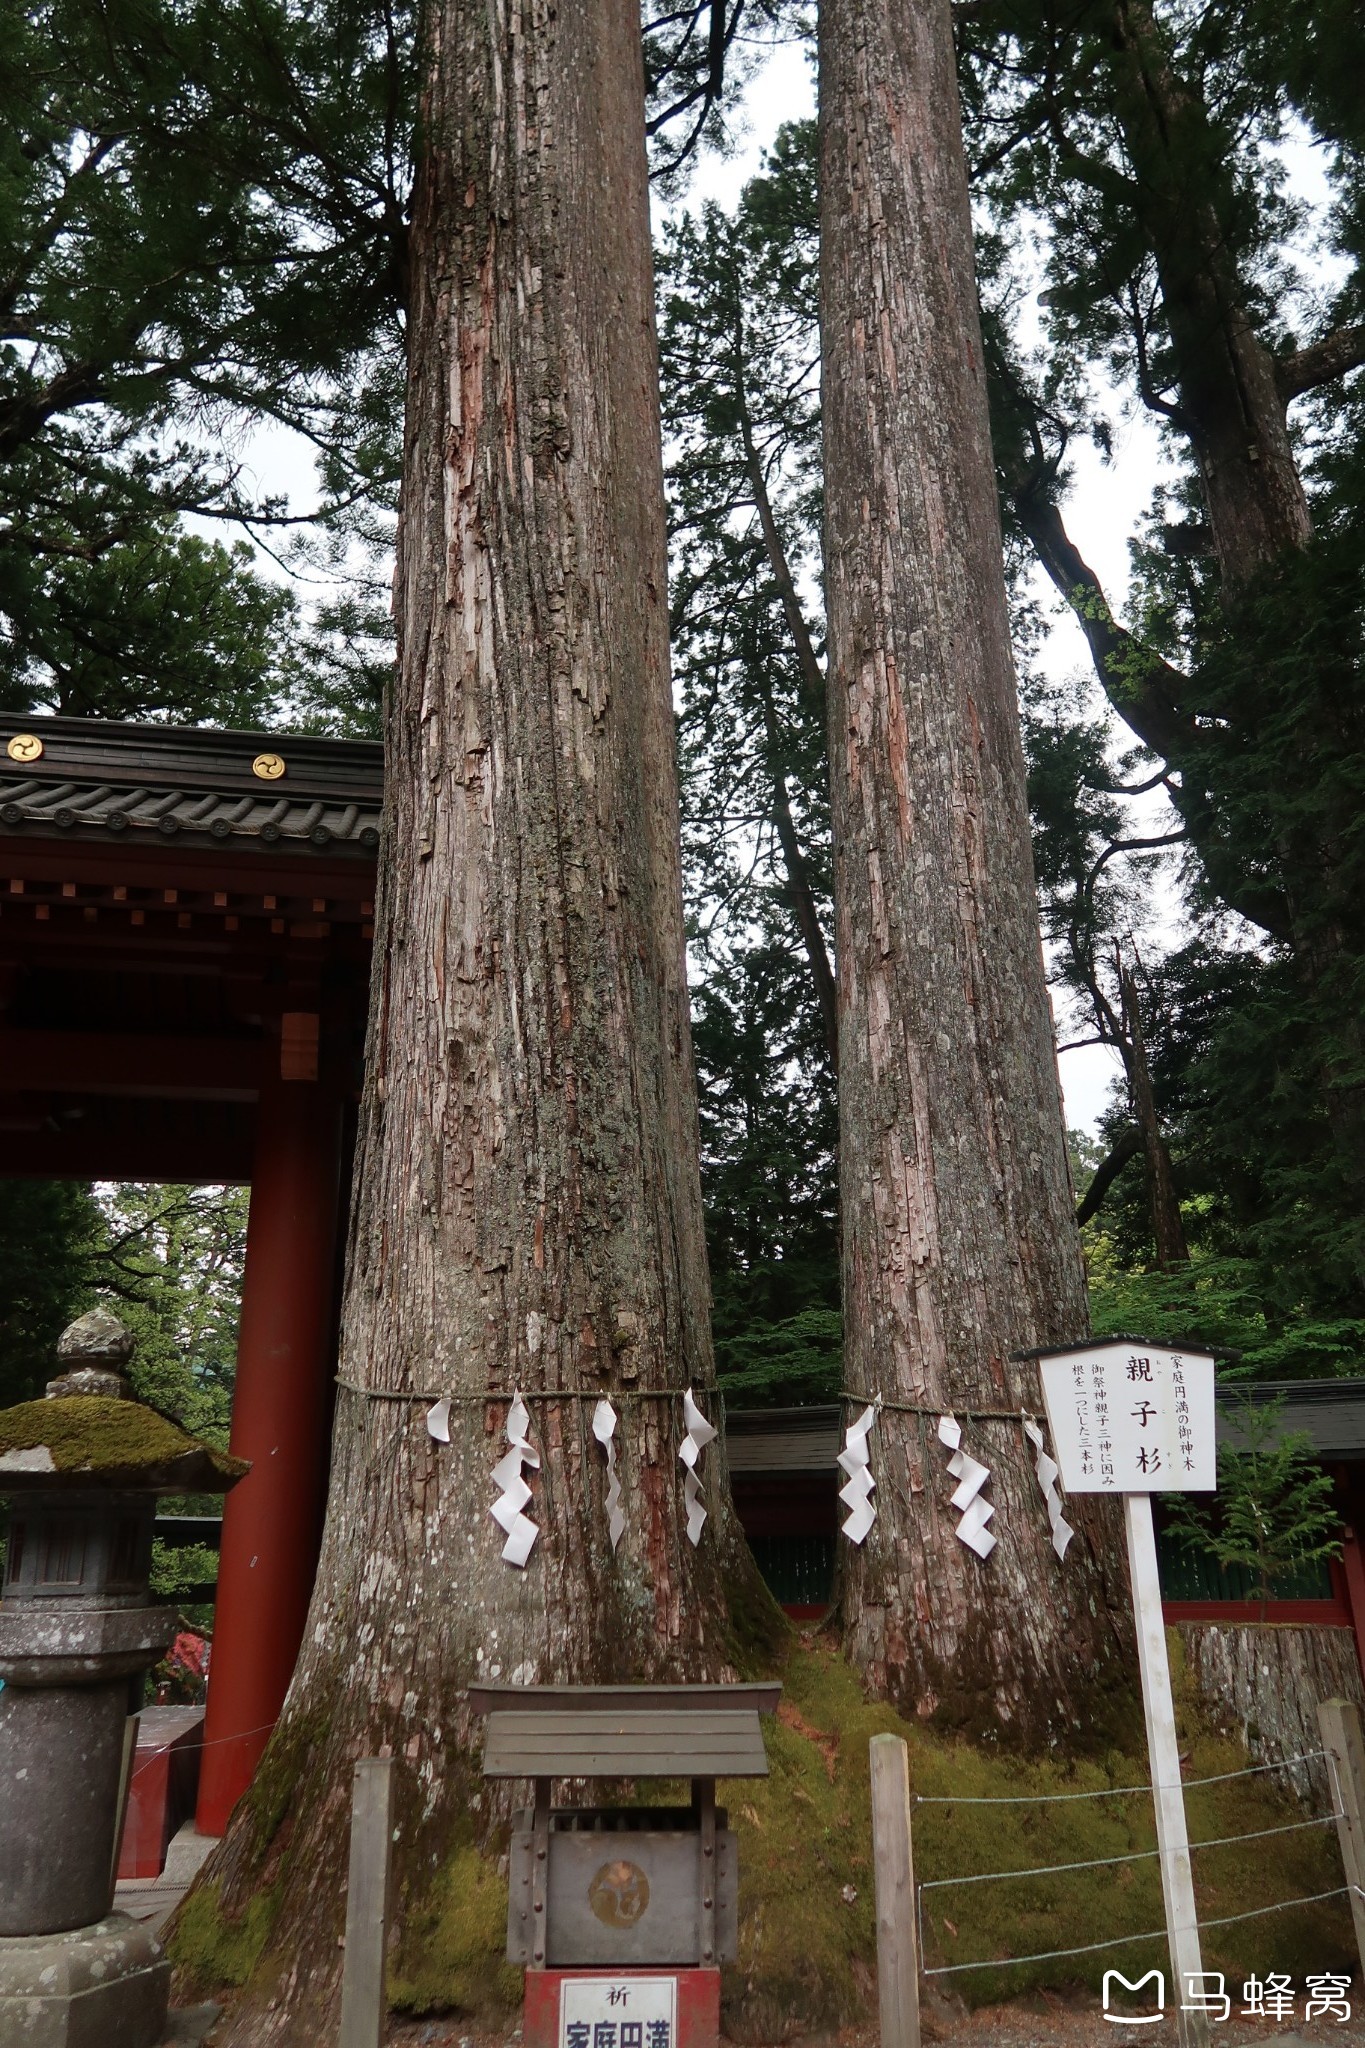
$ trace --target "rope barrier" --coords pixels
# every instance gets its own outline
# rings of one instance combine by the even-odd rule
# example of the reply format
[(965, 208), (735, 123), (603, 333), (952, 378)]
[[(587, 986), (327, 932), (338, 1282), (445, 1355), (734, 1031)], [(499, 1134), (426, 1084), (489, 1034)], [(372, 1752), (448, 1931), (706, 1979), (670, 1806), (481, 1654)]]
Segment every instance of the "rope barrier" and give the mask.
[(1025, 1878), (1107, 1866), (1111, 1864), (1129, 1863), (1156, 1857), (1160, 1852), (1154, 1848), (1149, 1850), (1061, 1864), (966, 1875), (922, 1882), (919, 1888), (921, 1893), (930, 1889), (953, 1887), (1011, 1878)]
[[(1140, 1785), (1078, 1792), (1054, 1793), (1041, 1792), (1025, 1795), (915, 1795), (913, 1803), (919, 1805), (1008, 1804), (1037, 1804), (1083, 1799), (1108, 1798), (1152, 1793), (1156, 1789), (1177, 1789), (1156, 1787), (1149, 1781)], [(1327, 1756), (1327, 1750), (1320, 1749), (1273, 1762), (1197, 1779), (1183, 1780), (1179, 1789), (1186, 1791), (1199, 1786), (1228, 1782), (1237, 1778), (1288, 1768)]]
[[(1040, 1877), (1158, 1858), (1159, 1848), (1142, 1851), (1065, 1863), (972, 1874), (920, 1883), (916, 1888), (916, 1913), (921, 1957), (924, 1953), (924, 1894), (928, 1891), (988, 1882)], [(925, 1977), (984, 1969), (1007, 1969), (1113, 1949), (1147, 1940), (1168, 1939), (1165, 1928), (1016, 1957), (985, 1959), (923, 1967)], [(973, 1796), (958, 1800), (948, 1796), (915, 1797), (915, 1804), (1036, 1804), (1150, 1793), (1159, 1788), (1147, 1785), (1068, 1793), (998, 1796)], [(1335, 1824), (1345, 1816), (1338, 1809), (1328, 1814), (1225, 1837), (1206, 1838), (1189, 1844), (1191, 1852), (1242, 1843)], [(1199, 1920), (1202, 1927), (1221, 1927), (1351, 1894), (1360, 1889), (1349, 1884), (1322, 1892), (1274, 1902), (1234, 1914)], [(1325, 1748), (1183, 1783), (1181, 1789), (1223, 1783), (1326, 1758), (1333, 1761)]]
[[(920, 1887), (921, 1892), (931, 1889), (965, 1885), (1000, 1879), (1032, 1877), (1148, 1860), (1159, 1855), (1159, 1849), (1153, 1848), (1145, 1851), (1052, 1865), (973, 1874), (923, 1882)], [(1210, 1838), (1188, 1844), (1191, 1851), (1265, 1838), (1270, 1836), (1333, 1824), (1343, 1817), (1340, 1812), (1243, 1834), (1220, 1838)]]
[(1167, 1929), (1163, 1929), (1123, 1936), (1070, 1948), (1034, 1953), (1021, 1957), (994, 1959), (937, 1966), (922, 1970), (925, 1976), (980, 1969), (1005, 1969), (1023, 1966), (1030, 1963), (1095, 1952), (1149, 1939), (1167, 1939)]
[(1271, 1912), (1323, 1901), (1332, 1898), (1347, 1895), (1352, 1888), (1344, 1885), (1328, 1891), (1313, 1895), (1306, 1895), (1286, 1901), (1277, 1902), (1242, 1913), (1201, 1920), (1201, 1928), (1227, 1925)]
[[(273, 1722), (260, 1727), (208, 1740), (201, 1740), (191, 1746), (198, 1750), (231, 1742), (243, 1741), (260, 1734), (270, 1734), (279, 1723)], [(178, 1745), (174, 1743), (166, 1743), (156, 1748), (143, 1751), (135, 1751), (134, 1774), (145, 1764), (164, 1754), (168, 1753)]]
[[(1167, 1940), (1167, 1929), (1162, 1929), (1115, 1937), (1103, 1941), (1050, 1951), (1032, 1953), (1021, 1957), (999, 1958), (942, 1965), (923, 1969), (923, 1975), (929, 1976), (981, 1969), (1011, 1969), (1037, 1962), (1096, 1952), (1150, 1939)], [(1273, 1912), (1320, 1902), (1348, 1894), (1352, 1887), (1344, 1885), (1321, 1893), (1277, 1902), (1242, 1913), (1199, 1921), (1202, 1928), (1228, 1925)], [(923, 1923), (920, 1915), (921, 1954), (923, 1950)]]

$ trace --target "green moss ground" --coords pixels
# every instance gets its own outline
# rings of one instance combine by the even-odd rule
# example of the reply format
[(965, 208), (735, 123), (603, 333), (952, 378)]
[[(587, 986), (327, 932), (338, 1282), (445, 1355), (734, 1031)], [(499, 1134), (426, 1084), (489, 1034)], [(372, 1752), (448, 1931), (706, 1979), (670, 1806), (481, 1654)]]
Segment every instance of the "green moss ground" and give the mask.
[[(907, 1739), (914, 1794), (954, 1802), (914, 1809), (915, 1872), (921, 1883), (952, 1876), (1133, 1855), (1156, 1846), (1150, 1795), (1017, 1805), (970, 1805), (966, 1800), (1138, 1785), (1146, 1778), (1146, 1756), (1118, 1753), (1083, 1763), (1029, 1762), (934, 1737), (865, 1699), (850, 1667), (834, 1651), (806, 1645), (786, 1659), (782, 1711), (768, 1734), (769, 1779), (724, 1788), (741, 1847), (741, 1956), (725, 1976), (726, 2029), (737, 2039), (778, 2040), (785, 2018), (837, 2025), (866, 2011), (876, 1972), (867, 1742), (886, 1731)], [(1164, 1920), (1157, 1861), (1151, 1855), (1138, 1862), (929, 1892), (925, 1900), (925, 1962), (929, 1967), (1063, 1948), (1160, 1929)], [(1344, 1882), (1330, 1826), (1209, 1851), (1195, 1859), (1202, 1919), (1211, 1921), (1283, 1898), (1323, 1892)], [(1350, 1968), (1354, 1945), (1346, 1901), (1340, 1900), (1205, 1932), (1205, 1967), (1235, 1972)], [(1148, 1940), (1097, 1954), (1014, 1968), (954, 1972), (935, 1981), (978, 2005), (1038, 1986), (1098, 1985), (1105, 1967), (1148, 1968), (1162, 1960), (1162, 1943)], [(1297, 1803), (1266, 1775), (1188, 1789), (1187, 1806), (1192, 1840), (1244, 1834), (1305, 1818)], [(1182, 1751), (1189, 1780), (1240, 1770), (1249, 1761), (1239, 1745), (1208, 1732), (1177, 1664), (1175, 1672)]]
[[(740, 2041), (779, 2041), (796, 2026), (830, 2028), (863, 2017), (875, 2001), (875, 1933), (867, 1743), (878, 1733), (900, 1734), (909, 1743), (913, 1792), (953, 1803), (915, 1808), (913, 1845), (920, 1882), (981, 1872), (1135, 1855), (1156, 1845), (1149, 1795), (1033, 1804), (1028, 1795), (1140, 1785), (1146, 1776), (1145, 1755), (1119, 1752), (1082, 1763), (1029, 1762), (937, 1737), (866, 1700), (851, 1668), (835, 1650), (805, 1640), (791, 1644), (782, 1662), (783, 1700), (779, 1716), (765, 1724), (771, 1775), (719, 1788), (740, 1843), (740, 1958), (724, 1972), (724, 2031)], [(1145, 1934), (1164, 1925), (1158, 1866), (1149, 1855), (1141, 1861), (929, 1893), (925, 1902), (926, 1962), (932, 1967)], [(503, 1965), (507, 1885), (466, 1842), (450, 1855), (421, 1911), (405, 1926), (389, 1989), (395, 2006), (411, 2011), (455, 2010), (486, 2019), (516, 2009), (520, 1975)], [(1202, 1918), (1210, 1920), (1343, 1883), (1332, 1827), (1207, 1851), (1196, 1860)], [(1205, 1964), (1233, 1976), (1352, 1967), (1351, 1923), (1344, 1899), (1205, 1931)], [(934, 1980), (975, 2006), (1039, 1987), (1098, 1986), (1104, 1968), (1146, 1969), (1163, 1960), (1160, 1941), (1137, 1941), (1092, 1956), (956, 1973)], [(1297, 1803), (1265, 1775), (1188, 1789), (1189, 1829), (1194, 1840), (1240, 1835), (1305, 1818)], [(1205, 1726), (1177, 1663), (1174, 1673), (1187, 1778), (1207, 1778), (1246, 1767), (1246, 1753)], [(1024, 1805), (971, 1805), (968, 1799), (1019, 1797)]]
[[(801, 2029), (826, 2030), (864, 2017), (875, 2005), (875, 1943), (868, 1744), (880, 1732), (903, 1735), (910, 1749), (912, 1792), (928, 1802), (914, 1810), (915, 1870), (920, 1881), (1106, 1859), (1106, 1867), (929, 1891), (924, 1908), (926, 1964), (999, 1963), (934, 1979), (975, 2006), (1041, 1988), (1097, 1987), (1107, 1966), (1132, 1976), (1164, 1961), (1160, 1940), (1132, 1940), (1164, 1925), (1149, 1794), (1044, 1802), (1043, 1795), (1142, 1785), (1146, 1755), (1122, 1750), (1076, 1762), (1026, 1761), (926, 1731), (865, 1699), (855, 1673), (833, 1647), (788, 1633), (775, 1663), (785, 1686), (779, 1715), (765, 1724), (770, 1776), (719, 1787), (740, 1842), (740, 1957), (723, 1975), (724, 2030), (736, 2041), (778, 2041)], [(472, 1822), (418, 1886), (399, 1880), (398, 1937), (390, 1964), (390, 2002), (407, 2013), (456, 2012), (487, 2025), (514, 2014), (520, 1999), (520, 1973), (504, 1963), (507, 1887), (500, 1862), (475, 1848)], [(1331, 1826), (1207, 1850), (1195, 1857), (1206, 1966), (1240, 1982), (1249, 1972), (1351, 1969), (1354, 1950), (1345, 1899), (1214, 1928), (1209, 1922), (1343, 1883)], [(207, 1991), (269, 1976), (280, 1962), (268, 1950), (281, 1890), (290, 1759), (273, 1759), (249, 1795), (257, 1823), (260, 1887), (245, 1917), (227, 1921), (211, 1884), (187, 1899), (170, 1942), (183, 1982)], [(1192, 1840), (1242, 1836), (1303, 1820), (1303, 1808), (1268, 1774), (1186, 1788)], [(1198, 1709), (1170, 1636), (1186, 1781), (1244, 1770), (1248, 1757), (1238, 1744), (1211, 1731)], [(1006, 1957), (1118, 1938), (1126, 1943), (1091, 1955), (1009, 1967)], [(680, 1788), (649, 1787), (651, 1804)]]

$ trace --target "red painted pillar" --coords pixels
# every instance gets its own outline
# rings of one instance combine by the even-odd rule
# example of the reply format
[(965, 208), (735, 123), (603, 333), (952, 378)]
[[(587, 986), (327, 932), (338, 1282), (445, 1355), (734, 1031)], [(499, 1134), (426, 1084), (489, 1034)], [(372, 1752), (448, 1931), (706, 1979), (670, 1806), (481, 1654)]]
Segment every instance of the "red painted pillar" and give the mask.
[(231, 1438), (232, 1453), (251, 1460), (252, 1470), (226, 1498), (196, 1822), (201, 1832), (219, 1836), (253, 1772), (285, 1696), (303, 1633), (315, 1570), (325, 1499), (330, 1433), (334, 1278), (341, 1134), (340, 1104), (314, 1081), (273, 1079), (262, 1088), (251, 1194)]
[(1355, 1529), (1348, 1524), (1343, 1527), (1343, 1545), (1342, 1564), (1358, 1659), (1365, 1675), (1365, 1563)]

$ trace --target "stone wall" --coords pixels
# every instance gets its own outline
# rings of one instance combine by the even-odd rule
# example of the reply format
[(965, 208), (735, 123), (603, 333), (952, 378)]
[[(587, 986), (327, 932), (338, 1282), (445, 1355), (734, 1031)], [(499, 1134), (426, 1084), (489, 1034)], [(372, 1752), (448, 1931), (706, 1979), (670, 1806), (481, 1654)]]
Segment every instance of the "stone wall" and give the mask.
[[(1330, 1697), (1346, 1697), (1365, 1707), (1365, 1688), (1353, 1633), (1349, 1628), (1318, 1625), (1177, 1623), (1188, 1670), (1215, 1725), (1242, 1738), (1254, 1761), (1268, 1763), (1321, 1750), (1316, 1710), (1319, 1702)], [(1316, 1761), (1287, 1769), (1282, 1777), (1316, 1811), (1330, 1811), (1331, 1789), (1324, 1761)]]

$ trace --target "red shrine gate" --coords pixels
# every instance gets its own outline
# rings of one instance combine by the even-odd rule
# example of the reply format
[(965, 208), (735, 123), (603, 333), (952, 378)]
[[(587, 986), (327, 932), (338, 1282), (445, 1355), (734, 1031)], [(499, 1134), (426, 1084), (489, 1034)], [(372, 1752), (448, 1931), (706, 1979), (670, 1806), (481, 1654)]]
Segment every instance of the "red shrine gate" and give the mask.
[(231, 1445), (253, 1468), (226, 1502), (198, 1814), (200, 1830), (218, 1835), (248, 1783), (285, 1695), (306, 1618), (325, 1503), (344, 1213), (364, 1039), (382, 779), (382, 748), (363, 742), (42, 718), (0, 729), (0, 1173), (7, 1177), (251, 1182), (251, 1199)]

